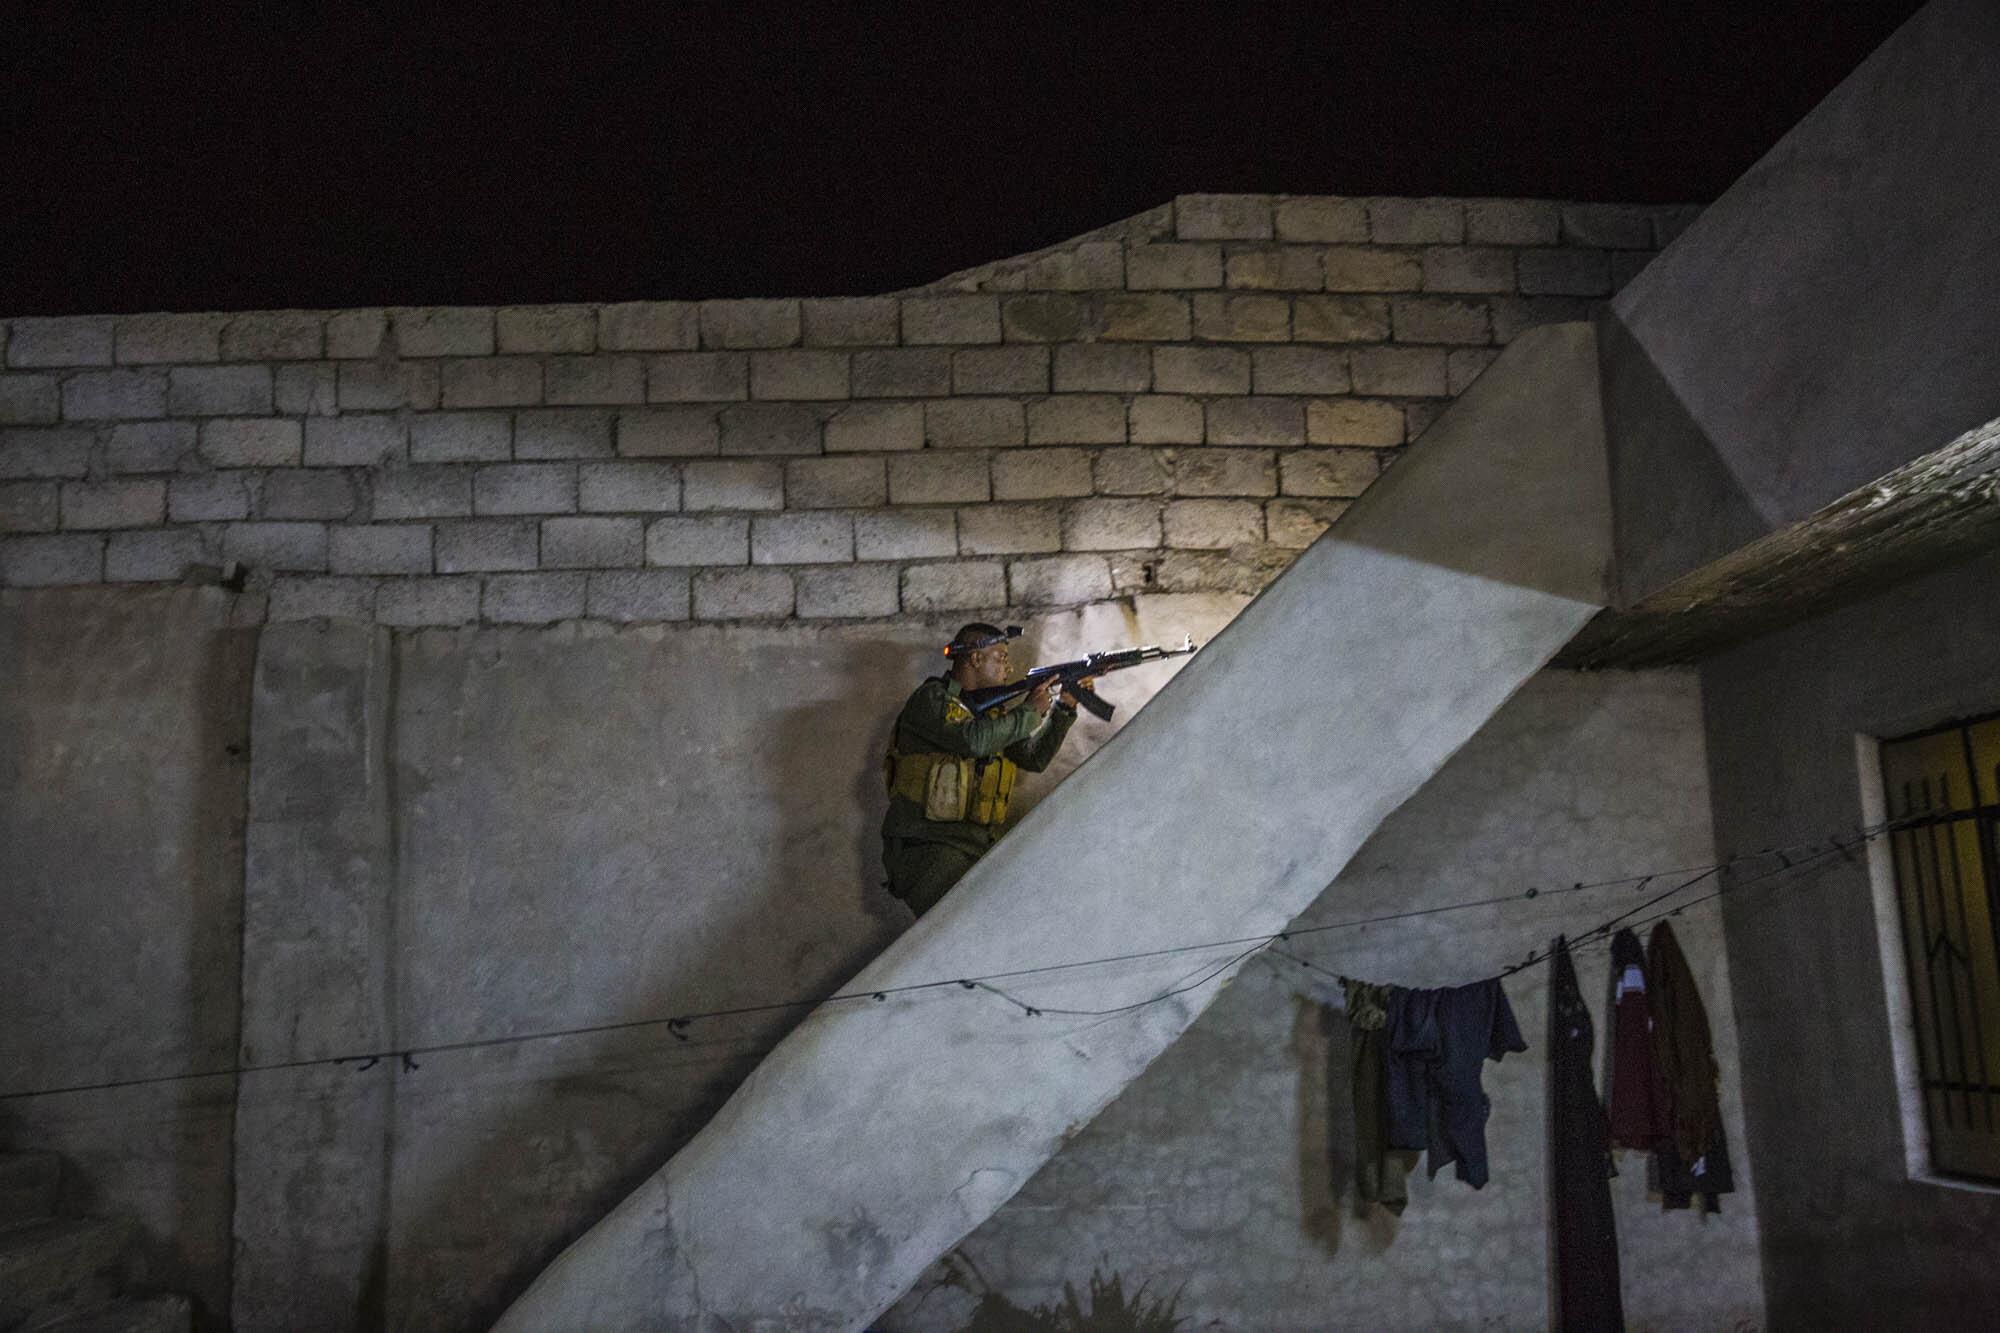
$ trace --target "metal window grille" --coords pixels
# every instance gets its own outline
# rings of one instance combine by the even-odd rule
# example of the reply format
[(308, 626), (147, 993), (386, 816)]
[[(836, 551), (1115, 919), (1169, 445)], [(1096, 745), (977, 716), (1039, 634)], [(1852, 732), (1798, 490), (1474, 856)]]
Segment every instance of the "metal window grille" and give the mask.
[(1934, 1169), (1940, 1173), (2000, 1184), (2000, 932), (2000, 715), (1884, 742), (1881, 751), (1888, 810), (1894, 825), (1891, 844), (1911, 989), (1921, 1087)]

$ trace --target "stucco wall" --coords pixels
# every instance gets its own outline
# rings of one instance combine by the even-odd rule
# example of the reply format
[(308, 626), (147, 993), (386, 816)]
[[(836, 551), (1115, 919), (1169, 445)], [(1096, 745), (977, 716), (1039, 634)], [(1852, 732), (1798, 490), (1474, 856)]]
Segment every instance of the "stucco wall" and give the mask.
[[(1250, 965), (1192, 1029), (961, 1247), (987, 1281), (1023, 1307), (1055, 1300), (1099, 1267), (1157, 1295), (1176, 1291), (1189, 1327), (1269, 1332), (1337, 1327), (1540, 1327), (1548, 1318), (1545, 1056), (1546, 968), (1532, 968), (1505, 983), (1530, 1050), (1486, 1067), (1493, 1180), (1481, 1191), (1418, 1171), (1401, 1220), (1376, 1207), (1354, 1217), (1345, 1016), (1323, 1030), (1320, 996), (1333, 979), (1274, 957)], [(1537, 677), (1372, 838), (1298, 925), (1306, 926), (1709, 860), (1711, 850), (1698, 692), (1692, 672), (1548, 674)], [(1756, 1191), (1747, 1168), (1718, 1218), (1663, 1213), (1644, 1193), (1645, 1157), (1627, 1153), (1613, 1182), (1630, 1327), (1725, 1327), (1762, 1324)], [(1414, 986), (1462, 984), (1492, 974), (1562, 930), (1577, 932), (1631, 904), (1629, 891), (1608, 889), (1301, 937), (1285, 947), (1336, 972)], [(1743, 1143), (1734, 1027), (1718, 917), (1712, 904), (1674, 921), (1707, 998), (1722, 1069), (1725, 1118), (1734, 1144)], [(881, 1322), (898, 1333), (955, 1329), (971, 1303), (957, 1290), (925, 1291), (939, 1267)], [(1607, 955), (1601, 946), (1578, 954), (1579, 973), (1602, 1034)]]
[[(1752, 1151), (1762, 1186), (1767, 1280), (1773, 1310), (1784, 1327), (1971, 1327), (1988, 1321), (2000, 1298), (1992, 1257), (1992, 1238), (2000, 1232), (2000, 1195), (1910, 1179), (1892, 1055), (1889, 1007), (1867, 868), (1837, 858), (1787, 890), (1730, 900), (1726, 920), (1738, 997)], [(1856, 736), (1894, 737), (1960, 717), (2000, 711), (2000, 621), (1993, 608), (2000, 558), (1988, 555), (1723, 654), (1702, 668), (1718, 842), (1727, 851), (1751, 851), (1780, 841), (1853, 829), (1865, 820)]]

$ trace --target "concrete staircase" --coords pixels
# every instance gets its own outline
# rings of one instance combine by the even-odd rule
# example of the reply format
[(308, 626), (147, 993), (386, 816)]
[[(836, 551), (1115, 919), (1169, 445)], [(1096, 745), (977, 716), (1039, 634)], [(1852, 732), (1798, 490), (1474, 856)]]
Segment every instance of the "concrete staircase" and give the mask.
[(61, 1215), (57, 1209), (63, 1169), (61, 1159), (51, 1152), (0, 1153), (0, 1330), (22, 1333), (188, 1333), (193, 1323), (189, 1299), (173, 1294), (138, 1295), (144, 1284), (135, 1228), (119, 1220)]

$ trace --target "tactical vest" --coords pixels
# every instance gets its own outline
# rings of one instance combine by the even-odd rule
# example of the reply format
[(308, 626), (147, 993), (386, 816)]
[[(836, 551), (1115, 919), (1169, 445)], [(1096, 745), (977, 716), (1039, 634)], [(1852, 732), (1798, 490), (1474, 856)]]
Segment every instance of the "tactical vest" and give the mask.
[(883, 761), (887, 790), (920, 806), (926, 819), (941, 822), (966, 822), (991, 826), (1004, 821), (1019, 767), (1003, 756), (976, 759), (935, 752), (903, 754), (892, 747)]

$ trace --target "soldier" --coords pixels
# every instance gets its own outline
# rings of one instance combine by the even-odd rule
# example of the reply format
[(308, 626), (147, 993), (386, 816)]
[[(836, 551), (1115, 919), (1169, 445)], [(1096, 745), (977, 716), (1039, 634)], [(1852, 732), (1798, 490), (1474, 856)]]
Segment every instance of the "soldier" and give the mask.
[(927, 680), (910, 696), (897, 721), (884, 767), (891, 797), (882, 828), (889, 890), (920, 916), (937, 903), (998, 837), (1018, 769), (1040, 772), (1053, 760), (1076, 717), (1076, 707), (1044, 681), (1014, 710), (977, 716), (960, 699), (961, 691), (1004, 684), (1009, 674), (1008, 632), (986, 623), (971, 623), (960, 628), (945, 651), (951, 666), (947, 673)]

